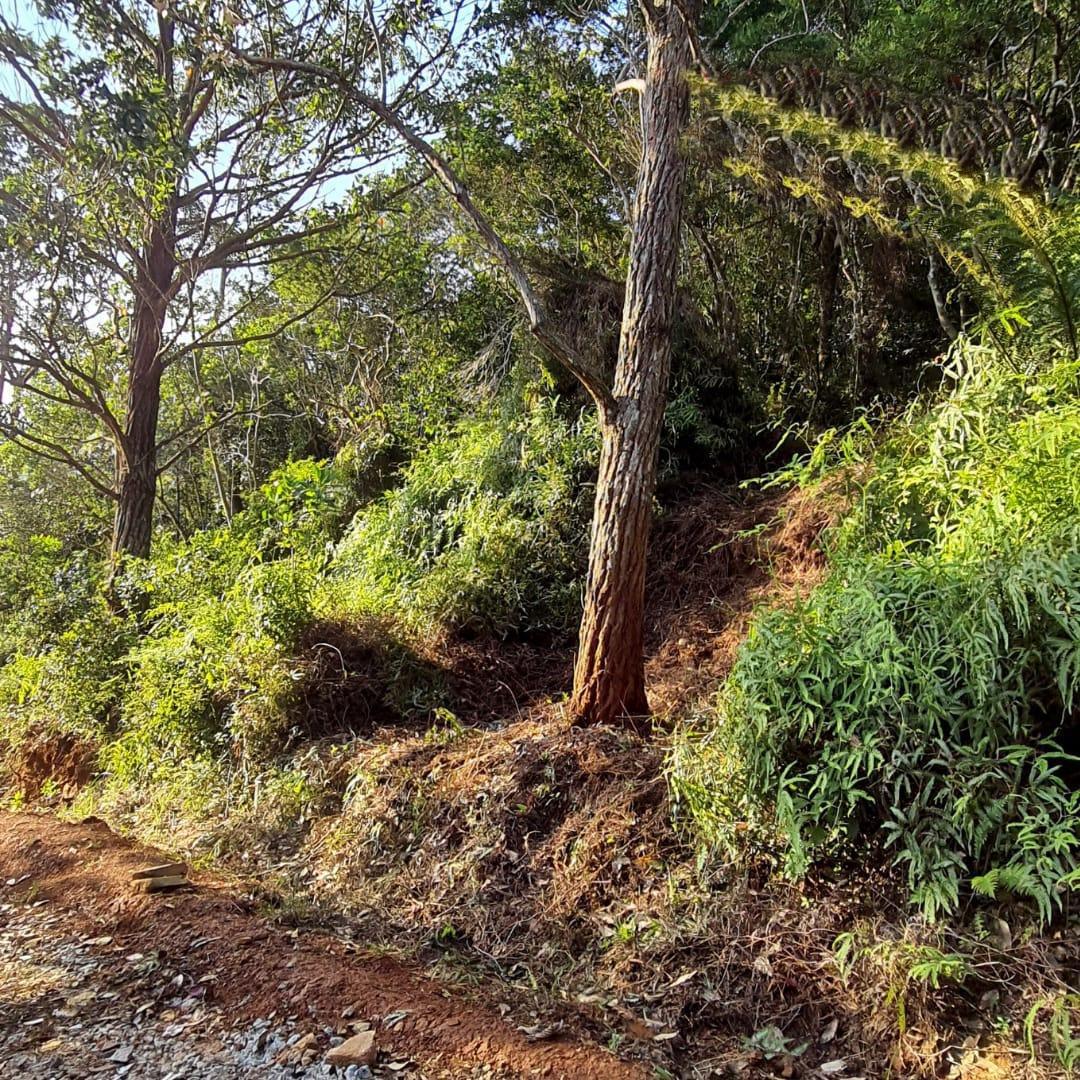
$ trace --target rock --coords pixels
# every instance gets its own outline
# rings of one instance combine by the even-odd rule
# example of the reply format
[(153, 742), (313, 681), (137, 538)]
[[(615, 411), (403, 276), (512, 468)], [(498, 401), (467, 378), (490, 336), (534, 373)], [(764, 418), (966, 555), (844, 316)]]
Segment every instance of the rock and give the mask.
[(119, 1065), (125, 1065), (129, 1063), (133, 1054), (133, 1047), (129, 1045), (124, 1045), (115, 1050), (111, 1055), (109, 1059), (110, 1061)]
[(1003, 918), (990, 918), (987, 923), (987, 929), (991, 942), (995, 947), (1004, 952), (1011, 950), (1013, 942), (1011, 927)]
[(378, 1054), (374, 1031), (365, 1031), (357, 1034), (346, 1040), (338, 1046), (331, 1048), (325, 1056), (325, 1060), (328, 1064), (343, 1068), (353, 1065), (364, 1066), (373, 1064)]
[(318, 1046), (318, 1040), (314, 1033), (308, 1033), (302, 1037), (292, 1036), (286, 1046), (276, 1057), (276, 1063), (288, 1065), (309, 1064), (314, 1060)]
[(134, 871), (131, 876), (132, 881), (178, 876), (186, 877), (188, 873), (188, 865), (183, 862), (173, 862), (149, 867)]
[(187, 877), (182, 875), (174, 875), (170, 876), (160, 876), (133, 880), (134, 891), (141, 893), (149, 893), (177, 888), (188, 883)]

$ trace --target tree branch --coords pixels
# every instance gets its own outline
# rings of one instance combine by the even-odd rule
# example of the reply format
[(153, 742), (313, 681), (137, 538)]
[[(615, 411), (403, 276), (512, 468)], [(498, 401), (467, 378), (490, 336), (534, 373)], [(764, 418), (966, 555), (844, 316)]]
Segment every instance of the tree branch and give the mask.
[(0, 436), (5, 437), (23, 449), (45, 459), (66, 465), (77, 472), (101, 495), (114, 500), (118, 498), (116, 491), (103, 481), (84, 464), (55, 442), (33, 434), (0, 417)]
[(502, 267), (512, 283), (525, 308), (532, 333), (559, 364), (578, 380), (593, 399), (605, 420), (615, 413), (616, 403), (611, 390), (597, 373), (593, 371), (557, 327), (531, 282), (520, 259), (498, 234), (488, 218), (475, 204), (469, 191), (446, 159), (390, 106), (380, 99), (358, 89), (341, 73), (318, 64), (285, 58), (257, 56), (234, 47), (234, 55), (255, 68), (295, 71), (322, 79), (341, 90), (343, 94), (376, 116), (425, 161), (440, 184), (452, 197), (476, 230), (483, 245)]

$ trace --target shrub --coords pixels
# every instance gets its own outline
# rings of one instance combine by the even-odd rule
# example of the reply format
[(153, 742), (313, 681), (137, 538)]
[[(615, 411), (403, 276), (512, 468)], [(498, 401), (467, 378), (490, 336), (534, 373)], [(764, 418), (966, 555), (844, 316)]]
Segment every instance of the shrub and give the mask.
[(120, 660), (131, 641), (130, 627), (107, 608), (100, 596), (100, 572), (95, 561), (84, 551), (69, 552), (53, 537), (16, 535), (0, 540), (0, 733), (9, 747), (17, 747), (31, 736), (52, 734), (94, 739), (102, 736), (115, 718), (114, 709), (122, 674)]
[(75, 621), (54, 641), (34, 653), (16, 652), (0, 670), (0, 718), (5, 739), (14, 745), (31, 730), (56, 732), (94, 738), (105, 736), (113, 722), (118, 691), (123, 679), (121, 660), (131, 640), (127, 627), (101, 605)]
[(432, 443), (406, 468), (402, 485), (359, 513), (339, 547), (323, 605), (333, 613), (392, 613), (413, 624), (438, 624), (507, 633), (543, 626), (561, 628), (571, 621), (577, 609), (577, 578), (582, 564), (590, 493), (581, 480), (595, 450), (595, 427), (588, 421), (569, 422), (558, 415), (556, 403), (548, 398), (521, 415), (506, 418), (495, 414), (461, 423), (452, 437)]
[(50, 645), (77, 619), (95, 605), (100, 583), (100, 572), (96, 561), (85, 551), (70, 552), (57, 538), (49, 536), (24, 537), (14, 535), (0, 539), (0, 659), (18, 651), (35, 652)]
[(132, 570), (149, 608), (143, 616), (144, 634), (126, 656), (128, 678), (121, 708), (120, 731), (101, 756), (114, 786), (139, 787), (189, 759), (218, 754), (225, 748), (237, 758), (262, 757), (279, 747), (287, 728), (295, 683), (289, 663), (302, 632), (312, 619), (311, 598), (332, 546), (332, 531), (344, 506), (345, 490), (331, 467), (312, 461), (297, 461), (278, 469), (228, 527), (200, 532), (190, 539), (160, 550), (151, 565)]
[[(1035, 899), (1045, 919), (1077, 876), (1074, 867), (1080, 844), (1074, 762), (1062, 747), (1073, 735), (1080, 662), (1080, 407), (1075, 364), (1062, 364), (1038, 376), (990, 366), (961, 369), (955, 391), (929, 412), (908, 417), (874, 456), (875, 470), (862, 484), (858, 506), (833, 538), (831, 574), (820, 588), (790, 608), (758, 616), (712, 716), (690, 727), (672, 759), (673, 783), (711, 841), (729, 840), (741, 813), (756, 821), (764, 838), (778, 831), (788, 871), (801, 875), (814, 855), (833, 855), (876, 835), (906, 874), (913, 899), (930, 917), (956, 908), (962, 888), (976, 876), (983, 893), (999, 887)], [(741, 800), (718, 777), (740, 776)]]

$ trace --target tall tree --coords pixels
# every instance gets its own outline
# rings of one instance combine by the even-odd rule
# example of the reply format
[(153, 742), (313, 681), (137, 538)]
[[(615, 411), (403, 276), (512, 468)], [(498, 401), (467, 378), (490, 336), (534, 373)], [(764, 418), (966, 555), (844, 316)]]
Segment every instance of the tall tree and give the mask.
[(5, 240), (19, 251), (25, 276), (12, 311), (6, 313), (1, 367), (18, 375), (22, 393), (90, 414), (114, 449), (114, 474), (102, 474), (93, 457), (35, 427), (16, 396), (0, 413), (0, 432), (21, 445), (73, 467), (115, 505), (112, 554), (143, 557), (149, 554), (157, 478), (164, 465), (160, 452), (203, 437), (201, 430), (158, 433), (162, 375), (171, 363), (234, 338), (235, 326), (264, 270), (328, 227), (310, 217), (312, 202), (338, 176), (344, 155), (352, 168), (358, 132), (344, 123), (341, 102), (312, 95), (297, 77), (236, 68), (223, 48), (239, 17), (224, 4), (162, 5), (136, 0), (61, 0), (41, 6), (42, 20), (28, 33), (0, 15), (0, 63), (8, 93), (0, 95), (0, 119), (11, 136), (14, 165), (4, 178), (5, 200), (17, 225), (7, 229)]
[[(645, 78), (626, 84), (642, 93), (643, 151), (637, 179), (621, 335), (614, 380), (611, 386), (578, 352), (545, 306), (519, 254), (501, 237), (444, 155), (418, 131), (414, 121), (416, 103), (405, 98), (389, 104), (384, 93), (372, 92), (339, 65), (319, 59), (332, 52), (327, 43), (309, 43), (307, 62), (249, 48), (235, 48), (236, 55), (258, 70), (300, 72), (327, 82), (402, 139), (430, 168), (506, 274), (524, 306), (532, 332), (552, 356), (583, 385), (599, 409), (602, 445), (591, 542), (590, 565), (575, 673), (572, 709), (577, 722), (647, 724), (648, 709), (644, 676), (644, 592), (646, 557), (658, 450), (669, 383), (685, 169), (680, 141), (689, 115), (688, 69), (692, 58), (694, 6), (643, 0), (640, 10), (646, 33)], [(339, 36), (333, 51), (342, 49)]]
[(647, 63), (642, 95), (643, 150), (633, 205), (629, 262), (612, 405), (601, 417), (602, 443), (591, 540), (588, 580), (574, 676), (573, 713), (580, 720), (603, 722), (649, 715), (644, 678), (644, 598), (646, 561), (659, 442), (667, 400), (675, 319), (685, 171), (681, 141), (689, 116), (688, 70), (692, 58), (691, 43), (694, 9), (666, 0), (658, 5), (646, 0), (641, 7), (647, 35)]

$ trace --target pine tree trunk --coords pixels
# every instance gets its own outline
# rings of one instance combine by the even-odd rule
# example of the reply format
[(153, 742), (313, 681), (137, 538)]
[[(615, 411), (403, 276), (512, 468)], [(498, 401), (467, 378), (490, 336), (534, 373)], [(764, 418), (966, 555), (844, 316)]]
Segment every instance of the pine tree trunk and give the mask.
[(154, 226), (145, 249), (135, 288), (124, 436), (116, 455), (116, 483), (117, 501), (112, 541), (114, 565), (124, 556), (146, 558), (150, 555), (157, 473), (157, 433), (163, 368), (161, 350), (168, 295), (175, 271), (175, 259), (172, 247), (172, 220)]
[(669, 383), (685, 169), (680, 143), (688, 119), (689, 95), (686, 73), (692, 55), (684, 17), (675, 6), (647, 6), (648, 57), (643, 106), (643, 154), (635, 196), (629, 264), (614, 388), (615, 413), (602, 419), (602, 444), (592, 530), (588, 578), (575, 672), (572, 712), (577, 723), (616, 723), (647, 730), (648, 705), (644, 680), (644, 595), (646, 560), (658, 449)]

